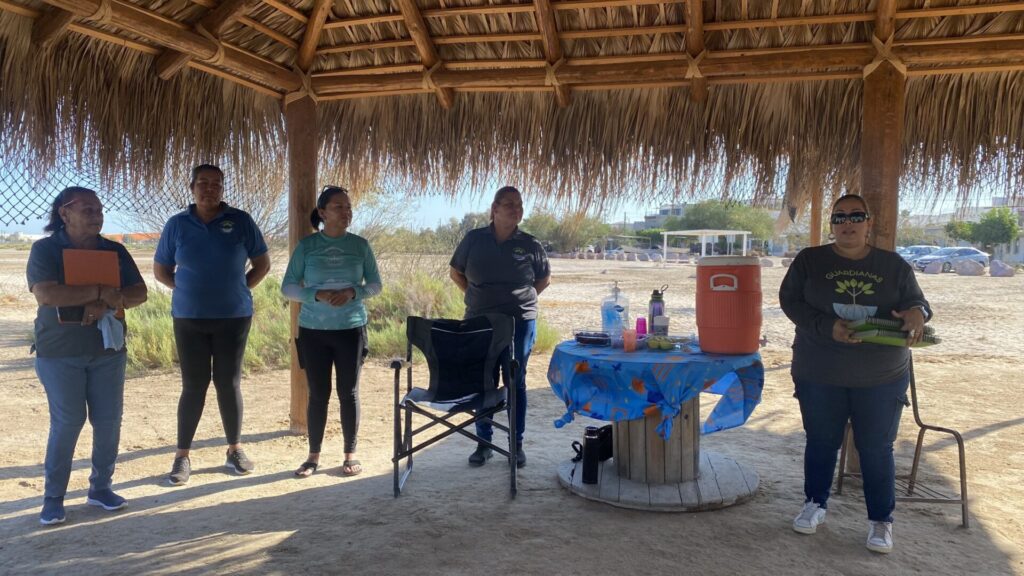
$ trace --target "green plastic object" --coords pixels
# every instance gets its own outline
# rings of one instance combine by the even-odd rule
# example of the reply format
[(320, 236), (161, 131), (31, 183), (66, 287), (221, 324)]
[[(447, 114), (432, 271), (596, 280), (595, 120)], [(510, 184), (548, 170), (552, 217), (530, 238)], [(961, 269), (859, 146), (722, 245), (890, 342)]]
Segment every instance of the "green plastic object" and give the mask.
[[(860, 331), (876, 329), (895, 331), (902, 331), (903, 321), (898, 319), (875, 318), (870, 317), (864, 319), (849, 321), (847, 326), (856, 331)], [(931, 335), (935, 333), (934, 327), (926, 325), (924, 328), (924, 335)]]
[[(869, 329), (867, 330), (858, 331), (855, 337), (862, 341), (877, 344), (902, 347), (906, 346), (907, 336), (907, 332), (890, 330), (876, 329)], [(919, 342), (911, 346), (914, 348), (927, 347), (941, 342), (940, 338), (932, 334), (924, 334)]]

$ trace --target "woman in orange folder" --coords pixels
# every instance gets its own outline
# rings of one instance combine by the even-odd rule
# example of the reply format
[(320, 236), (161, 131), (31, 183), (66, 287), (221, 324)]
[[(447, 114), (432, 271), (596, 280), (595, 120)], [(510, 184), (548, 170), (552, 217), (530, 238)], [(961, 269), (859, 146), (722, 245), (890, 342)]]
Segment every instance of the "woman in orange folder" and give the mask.
[(796, 326), (791, 372), (806, 434), (803, 509), (793, 522), (794, 531), (812, 535), (824, 521), (837, 459), (847, 420), (852, 422), (854, 440), (859, 452), (869, 524), (867, 549), (884, 554), (892, 550), (892, 513), (895, 507), (895, 473), (893, 447), (909, 382), (909, 348), (862, 343), (847, 322), (871, 317), (899, 319), (908, 335), (907, 346), (919, 342), (931, 310), (909, 265), (898, 254), (871, 246), (868, 242), (872, 224), (870, 211), (863, 197), (848, 194), (835, 202), (830, 218), (832, 243), (802, 250), (793, 261), (780, 288), (780, 306)]
[[(111, 486), (118, 449), (123, 402), (126, 355), (123, 339), (125, 322), (114, 315), (115, 311), (140, 305), (147, 299), (147, 287), (128, 251), (122, 245), (99, 236), (104, 221), (102, 205), (95, 192), (86, 188), (72, 187), (63, 190), (53, 201), (49, 221), (44, 230), (52, 235), (33, 243), (27, 267), (28, 286), (39, 304), (35, 325), (36, 372), (47, 394), (50, 416), (50, 429), (45, 459), (45, 498), (39, 521), (46, 526), (65, 522), (64, 498), (69, 480), (76, 443), (87, 416), (93, 428), (92, 468), (87, 503), (110, 511), (125, 507), (126, 500), (112, 491)], [(108, 277), (104, 282), (83, 284), (73, 277), (71, 264), (82, 264), (73, 259), (96, 259), (93, 269)], [(94, 251), (116, 254), (113, 260)]]

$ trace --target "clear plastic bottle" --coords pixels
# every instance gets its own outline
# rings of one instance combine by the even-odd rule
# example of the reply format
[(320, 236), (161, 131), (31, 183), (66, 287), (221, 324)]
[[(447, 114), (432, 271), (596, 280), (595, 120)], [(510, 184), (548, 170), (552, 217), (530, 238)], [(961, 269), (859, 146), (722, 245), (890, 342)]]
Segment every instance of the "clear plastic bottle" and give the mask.
[(616, 281), (610, 295), (603, 299), (601, 307), (602, 331), (607, 332), (611, 339), (613, 346), (622, 347), (622, 332), (625, 327), (630, 326), (629, 321), (629, 304), (628, 300), (618, 287)]

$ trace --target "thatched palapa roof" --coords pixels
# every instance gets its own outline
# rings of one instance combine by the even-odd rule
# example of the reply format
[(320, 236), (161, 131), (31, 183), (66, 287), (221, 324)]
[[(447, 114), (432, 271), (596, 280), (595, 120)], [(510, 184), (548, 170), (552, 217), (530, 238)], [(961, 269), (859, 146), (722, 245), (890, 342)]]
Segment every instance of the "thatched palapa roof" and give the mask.
[[(309, 94), (318, 102), (321, 165), (329, 176), (349, 182), (386, 181), (415, 190), (456, 191), (494, 179), (518, 184), (527, 192), (584, 203), (687, 193), (759, 200), (783, 197), (800, 206), (810, 187), (858, 190), (864, 71), (886, 59), (907, 73), (903, 193), (966, 195), (990, 186), (1013, 195), (1024, 187), (1024, 2), (961, 0), (700, 0), (219, 0), (0, 0), (0, 138), (5, 156), (42, 165), (68, 155), (96, 163), (104, 175), (153, 184), (191, 163), (211, 158), (227, 159), (236, 171), (260, 172), (278, 169), (285, 159), (283, 103)], [(878, 26), (892, 27), (890, 42), (878, 42)]]

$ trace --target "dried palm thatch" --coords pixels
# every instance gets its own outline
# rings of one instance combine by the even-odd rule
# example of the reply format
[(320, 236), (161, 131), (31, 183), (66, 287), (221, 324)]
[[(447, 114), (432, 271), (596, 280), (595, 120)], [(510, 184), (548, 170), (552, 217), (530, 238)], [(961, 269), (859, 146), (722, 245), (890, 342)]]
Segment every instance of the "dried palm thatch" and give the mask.
[[(270, 77), (230, 66), (218, 57), (193, 63), (164, 82), (153, 73), (153, 61), (165, 48), (144, 30), (82, 18), (45, 49), (32, 43), (33, 17), (50, 8), (40, 0), (0, 2), (0, 146), (4, 155), (44, 169), (60, 156), (97, 164), (103, 177), (139, 183), (139, 191), (178, 179), (184, 167), (213, 158), (228, 162), (252, 190), (256, 181), (283, 188), (285, 152), (281, 99), (306, 81), (319, 99), (320, 161), (325, 181), (345, 182), (357, 191), (382, 182), (416, 193), (440, 191), (453, 195), (498, 181), (516, 183), (529, 193), (576, 208), (599, 208), (606, 203), (714, 196), (761, 203), (781, 199), (798, 211), (814, 188), (836, 192), (859, 189), (863, 65), (871, 58), (875, 3), (867, 0), (702, 1), (703, 44), (708, 51), (698, 65), (717, 71), (729, 58), (787, 48), (803, 51), (840, 45), (855, 51), (849, 59), (765, 75), (751, 69), (692, 77), (685, 53), (692, 33), (686, 6), (677, 0), (551, 4), (563, 58), (556, 63), (537, 22), (544, 16), (530, 3), (489, 0), (419, 0), (415, 4), (425, 25), (425, 42), (392, 0), (334, 0), (325, 22), (312, 22), (316, 0), (264, 0), (224, 31), (219, 40), (270, 66)], [(976, 55), (955, 71), (936, 70), (957, 63), (955, 55), (908, 60), (902, 194), (966, 201), (985, 191), (1017, 196), (1024, 187), (1024, 65), (1024, 6), (969, 0), (942, 2), (943, 7), (965, 7), (974, 13), (921, 12), (941, 7), (927, 0), (899, 0), (894, 39), (902, 47), (974, 37), (1014, 44), (1009, 56)], [(132, 0), (132, 4), (188, 33), (217, 0)], [(608, 66), (643, 67), (653, 61), (666, 65), (659, 79), (602, 81)], [(292, 71), (308, 33), (317, 51), (308, 69)], [(694, 102), (690, 91), (697, 80), (709, 86), (706, 100)], [(455, 90), (452, 108), (444, 111), (438, 101), (444, 90)], [(553, 95), (557, 89), (572, 94), (569, 107), (560, 107)], [(98, 0), (45, 0), (69, 8)], [(448, 76), (426, 70), (431, 57)], [(507, 78), (507, 84), (480, 82), (480, 78)]]

